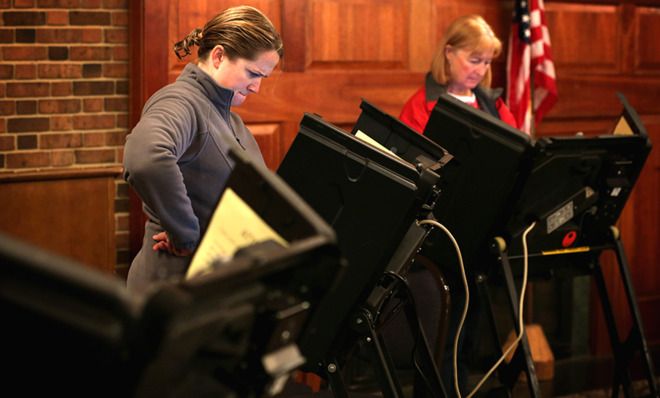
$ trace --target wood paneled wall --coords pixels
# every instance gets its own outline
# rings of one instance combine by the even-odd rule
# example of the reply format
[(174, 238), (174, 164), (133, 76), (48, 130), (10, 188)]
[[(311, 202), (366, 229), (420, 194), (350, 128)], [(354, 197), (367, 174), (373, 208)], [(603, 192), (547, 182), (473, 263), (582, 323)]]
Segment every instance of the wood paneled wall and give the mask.
[(115, 223), (114, 214), (115, 182), (120, 170), (117, 166), (81, 169), (55, 169), (44, 171), (0, 174), (0, 231), (43, 249), (77, 261), (81, 264), (112, 274), (115, 270)]
[[(660, 24), (660, 2), (608, 1), (599, 3), (591, 2), (546, 2), (546, 15), (553, 45), (553, 54), (558, 77), (559, 101), (538, 129), (539, 135), (572, 134), (579, 131), (589, 134), (602, 134), (608, 132), (622, 108), (613, 93), (617, 91), (623, 92), (641, 116), (654, 146), (641, 176), (620, 220), (620, 228), (630, 263), (631, 272), (648, 340), (652, 344), (660, 344), (660, 321), (655, 310), (660, 304), (660, 272), (656, 271), (660, 260), (660, 168), (660, 64), (660, 44), (656, 39)], [(608, 254), (603, 257), (604, 271), (622, 336), (627, 336), (630, 320), (623, 288), (613, 255)], [(596, 294), (592, 294), (593, 307), (591, 328), (592, 348), (597, 353), (609, 352), (609, 340)]]
[[(514, 0), (476, 0), (469, 2), (458, 0), (181, 0), (166, 2), (139, 0), (131, 3), (133, 36), (132, 59), (132, 125), (137, 121), (142, 104), (157, 89), (174, 80), (185, 64), (177, 60), (170, 46), (221, 10), (237, 4), (249, 4), (263, 10), (282, 33), (285, 45), (285, 57), (273, 76), (263, 82), (260, 94), (250, 97), (237, 111), (255, 133), (270, 167), (276, 168), (297, 132), (299, 122), (304, 112), (318, 113), (332, 123), (348, 127), (357, 119), (361, 97), (365, 98), (393, 115), (397, 115), (406, 99), (421, 85), (440, 35), (455, 17), (469, 13), (482, 14), (506, 46)], [(660, 142), (660, 44), (656, 39), (660, 31), (660, 0), (546, 1), (547, 17), (556, 65), (560, 100), (537, 130), (538, 135), (572, 134), (580, 130), (586, 134), (606, 133), (621, 109), (614, 92), (622, 91), (642, 116), (655, 143)], [(660, 163), (658, 149), (654, 150), (621, 222), (623, 237), (629, 252), (632, 271), (649, 339), (660, 343), (660, 324), (652, 309), (660, 303), (660, 274), (655, 270), (660, 256), (659, 234), (660, 214)], [(622, 291), (616, 285), (617, 276), (610, 272), (609, 277), (618, 315), (625, 319)], [(505, 58), (503, 54), (493, 65), (494, 85), (503, 86), (505, 82)], [(593, 329), (594, 345), (599, 353), (607, 349), (607, 337), (602, 329)], [(139, 248), (141, 219), (134, 217), (132, 240)], [(133, 214), (139, 214), (139, 201), (134, 197)]]

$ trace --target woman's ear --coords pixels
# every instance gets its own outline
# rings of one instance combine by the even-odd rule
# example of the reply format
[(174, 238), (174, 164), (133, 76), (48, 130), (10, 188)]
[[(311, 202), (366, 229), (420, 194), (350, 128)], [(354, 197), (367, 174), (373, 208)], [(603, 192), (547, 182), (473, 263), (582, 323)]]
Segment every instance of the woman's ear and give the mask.
[(224, 49), (221, 45), (216, 45), (211, 52), (211, 57), (212, 63), (215, 68), (218, 68), (225, 56)]

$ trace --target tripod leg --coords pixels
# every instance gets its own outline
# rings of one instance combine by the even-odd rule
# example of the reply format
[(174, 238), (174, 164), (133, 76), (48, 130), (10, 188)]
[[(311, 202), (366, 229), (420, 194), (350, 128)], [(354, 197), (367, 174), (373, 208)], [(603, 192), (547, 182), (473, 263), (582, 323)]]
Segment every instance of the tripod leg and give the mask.
[[(540, 389), (527, 336), (523, 334), (517, 350), (522, 350), (521, 356), (523, 356), (521, 361), (511, 361), (512, 366), (517, 362), (521, 362), (528, 379), (528, 384), (530, 395), (533, 398), (541, 396)], [(501, 253), (501, 263), (503, 271), (508, 299), (517, 333), (523, 332), (518, 329), (518, 321), (521, 309), (519, 307), (517, 298), (518, 296), (514, 282), (513, 276), (508, 258), (505, 253)], [(511, 375), (515, 380), (520, 370), (514, 370)]]
[(405, 290), (406, 297), (405, 302), (405, 313), (408, 325), (417, 342), (414, 349), (413, 355), (415, 366), (415, 386), (414, 397), (422, 397), (427, 396), (422, 392), (428, 390), (431, 397), (443, 398), (448, 397), (433, 358), (428, 341), (415, 307), (415, 302), (409, 287), (406, 283), (400, 282), (400, 287)]
[(624, 391), (626, 390), (625, 385), (630, 383), (630, 376), (628, 373), (627, 368), (623, 363), (621, 356), (622, 352), (620, 340), (612, 310), (611, 304), (600, 264), (597, 259), (592, 273), (596, 283), (609, 335), (615, 361), (614, 374), (612, 388), (612, 397), (618, 397), (619, 386), (624, 386)]
[(340, 371), (337, 365), (337, 361), (333, 360), (328, 361), (324, 364), (326, 373), (328, 378), (328, 382), (331, 390), (335, 398), (348, 398), (348, 394), (347, 389)]
[(367, 343), (367, 347), (372, 357), (374, 366), (383, 394), (384, 398), (403, 398), (403, 393), (399, 381), (395, 373), (395, 367), (381, 335), (376, 331), (372, 321), (372, 318), (368, 310), (363, 309), (358, 316), (356, 323), (360, 325), (359, 329), (362, 333)]
[[(491, 299), (491, 294), (487, 282), (487, 276), (480, 274), (476, 276), (477, 293), (480, 297), (481, 302), (486, 306), (486, 311), (491, 332), (492, 343), (495, 350), (494, 357), (494, 361), (503, 355), (503, 351), (501, 345), (501, 337), (498, 332), (493, 305)], [(500, 375), (500, 379), (502, 379), (502, 372), (498, 372)]]
[(656, 397), (660, 396), (655, 377), (655, 371), (644, 333), (641, 316), (636, 301), (636, 297), (630, 273), (626, 254), (622, 242), (618, 237), (618, 233), (614, 233), (615, 250), (618, 262), (620, 273), (623, 283), (633, 324), (630, 337), (632, 346), (639, 349), (644, 367), (651, 396)]

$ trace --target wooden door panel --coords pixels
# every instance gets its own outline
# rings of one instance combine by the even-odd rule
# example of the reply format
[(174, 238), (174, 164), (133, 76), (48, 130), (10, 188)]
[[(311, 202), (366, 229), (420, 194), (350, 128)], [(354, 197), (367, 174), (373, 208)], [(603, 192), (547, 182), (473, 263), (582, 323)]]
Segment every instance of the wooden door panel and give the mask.
[(660, 53), (656, 44), (658, 36), (660, 38), (660, 8), (642, 7), (638, 7), (635, 11), (635, 18), (633, 22), (634, 29), (635, 69), (635, 73), (653, 74), (657, 75), (660, 74)]
[(548, 3), (546, 17), (553, 45), (552, 49), (555, 66), (571, 73), (585, 72), (589, 74), (598, 73), (618, 73), (621, 69), (620, 49), (622, 42), (621, 17), (618, 6), (609, 5), (588, 5), (580, 4)]
[[(478, 0), (467, 2), (459, 0), (435, 0), (436, 14), (436, 39), (439, 40), (452, 21), (459, 16), (470, 14), (477, 14), (482, 16), (489, 24), (492, 28), (496, 36), (505, 44), (507, 40), (511, 24), (513, 6), (513, 2), (505, 1)], [(437, 42), (429, 43), (433, 48)]]
[(269, 169), (276, 169), (281, 160), (281, 126), (278, 124), (251, 124), (247, 126), (254, 136), (261, 150), (265, 162)]
[(339, 68), (402, 69), (406, 67), (408, 58), (407, 45), (407, 33), (409, 6), (407, 1), (395, 0), (383, 0), (378, 2), (347, 0), (313, 0), (309, 9), (308, 19), (310, 38), (308, 49), (310, 63), (307, 69), (324, 68)]
[[(562, 70), (558, 70), (559, 78), (557, 84), (560, 98), (571, 97), (559, 101), (547, 114), (548, 121), (572, 119), (580, 119), (584, 121), (595, 120), (603, 118), (608, 118), (614, 122), (615, 118), (621, 113), (622, 105), (614, 93), (622, 92), (640, 115), (657, 113), (659, 109), (658, 104), (660, 100), (660, 79), (655, 78), (643, 79), (613, 75), (571, 75)], [(545, 127), (545, 122), (538, 127), (542, 132)]]

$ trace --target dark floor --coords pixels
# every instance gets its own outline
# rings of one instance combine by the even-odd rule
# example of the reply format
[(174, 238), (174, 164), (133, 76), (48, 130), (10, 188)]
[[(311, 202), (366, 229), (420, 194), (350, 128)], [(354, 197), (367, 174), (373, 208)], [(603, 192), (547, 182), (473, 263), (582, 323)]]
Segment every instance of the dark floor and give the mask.
[[(540, 382), (540, 396), (544, 398), (552, 397), (569, 398), (589, 398), (612, 397), (612, 385), (614, 378), (614, 365), (611, 357), (580, 356), (555, 361), (553, 380)], [(633, 392), (630, 397), (638, 398), (651, 396), (649, 393), (650, 389), (642, 361), (636, 357), (628, 368), (633, 383)], [(509, 396), (507, 389), (502, 389), (497, 377), (493, 374), (474, 396), (478, 398), (492, 398)], [(333, 394), (327, 390), (315, 394), (299, 385), (287, 393), (285, 398), (334, 398)], [(523, 398), (530, 397), (529, 387), (522, 377), (516, 384), (509, 397), (516, 398)], [(373, 384), (368, 393), (364, 390), (360, 393), (352, 391), (348, 394), (348, 398), (370, 398), (383, 396), (380, 388)], [(483, 376), (474, 374), (468, 378), (468, 391), (462, 391), (462, 396), (466, 397)], [(660, 363), (660, 347), (650, 347), (652, 365)], [(656, 377), (654, 389), (657, 391), (660, 384), (660, 368), (655, 368)], [(413, 396), (411, 389), (404, 387), (404, 397)], [(625, 397), (624, 392), (620, 390), (618, 396)]]
[[(598, 389), (571, 394), (558, 396), (560, 398), (607, 398), (612, 397), (611, 388), (601, 388)], [(633, 382), (633, 393), (635, 397), (644, 397), (649, 396), (649, 391), (648, 382), (640, 380)], [(624, 396), (620, 390), (619, 396)]]
[[(612, 396), (611, 390), (613, 377), (613, 364), (611, 358), (578, 357), (556, 361), (554, 377), (551, 381), (540, 382), (540, 397), (581, 398), (603, 398)], [(635, 361), (631, 368), (631, 377), (633, 381), (633, 397), (649, 397), (649, 386), (640, 361)], [(497, 389), (497, 381), (495, 375), (489, 379), (475, 396), (486, 398), (505, 396), (509, 394)], [(294, 388), (285, 398), (331, 398), (335, 396), (329, 391), (324, 391), (314, 394), (303, 388)], [(530, 397), (529, 387), (526, 382), (521, 380), (516, 385), (511, 395), (514, 398), (521, 398)], [(349, 393), (349, 398), (369, 398), (383, 396), (379, 393), (353, 393)], [(660, 349), (654, 349), (652, 353), (652, 360), (654, 364), (660, 363)], [(473, 387), (479, 380), (481, 375), (473, 375), (468, 381)], [(656, 367), (656, 389), (660, 382), (660, 374)], [(412, 397), (412, 393), (405, 388), (404, 395)], [(464, 391), (462, 396), (466, 396), (470, 391)], [(620, 391), (619, 396), (624, 397), (624, 392)]]
[[(541, 396), (546, 397), (579, 398), (612, 397), (613, 363), (611, 358), (596, 358), (587, 356), (560, 360), (555, 363), (555, 372), (553, 380), (540, 382)], [(633, 381), (633, 396), (638, 397), (644, 397), (649, 395), (649, 384), (640, 361), (636, 360), (631, 366), (631, 377)], [(513, 397), (517, 398), (530, 397), (529, 388), (526, 382), (520, 380), (513, 391)], [(655, 349), (652, 353), (652, 363), (657, 364), (660, 359), (660, 351)], [(656, 367), (656, 389), (660, 382), (660, 374)], [(624, 396), (621, 390), (618, 396)]]

